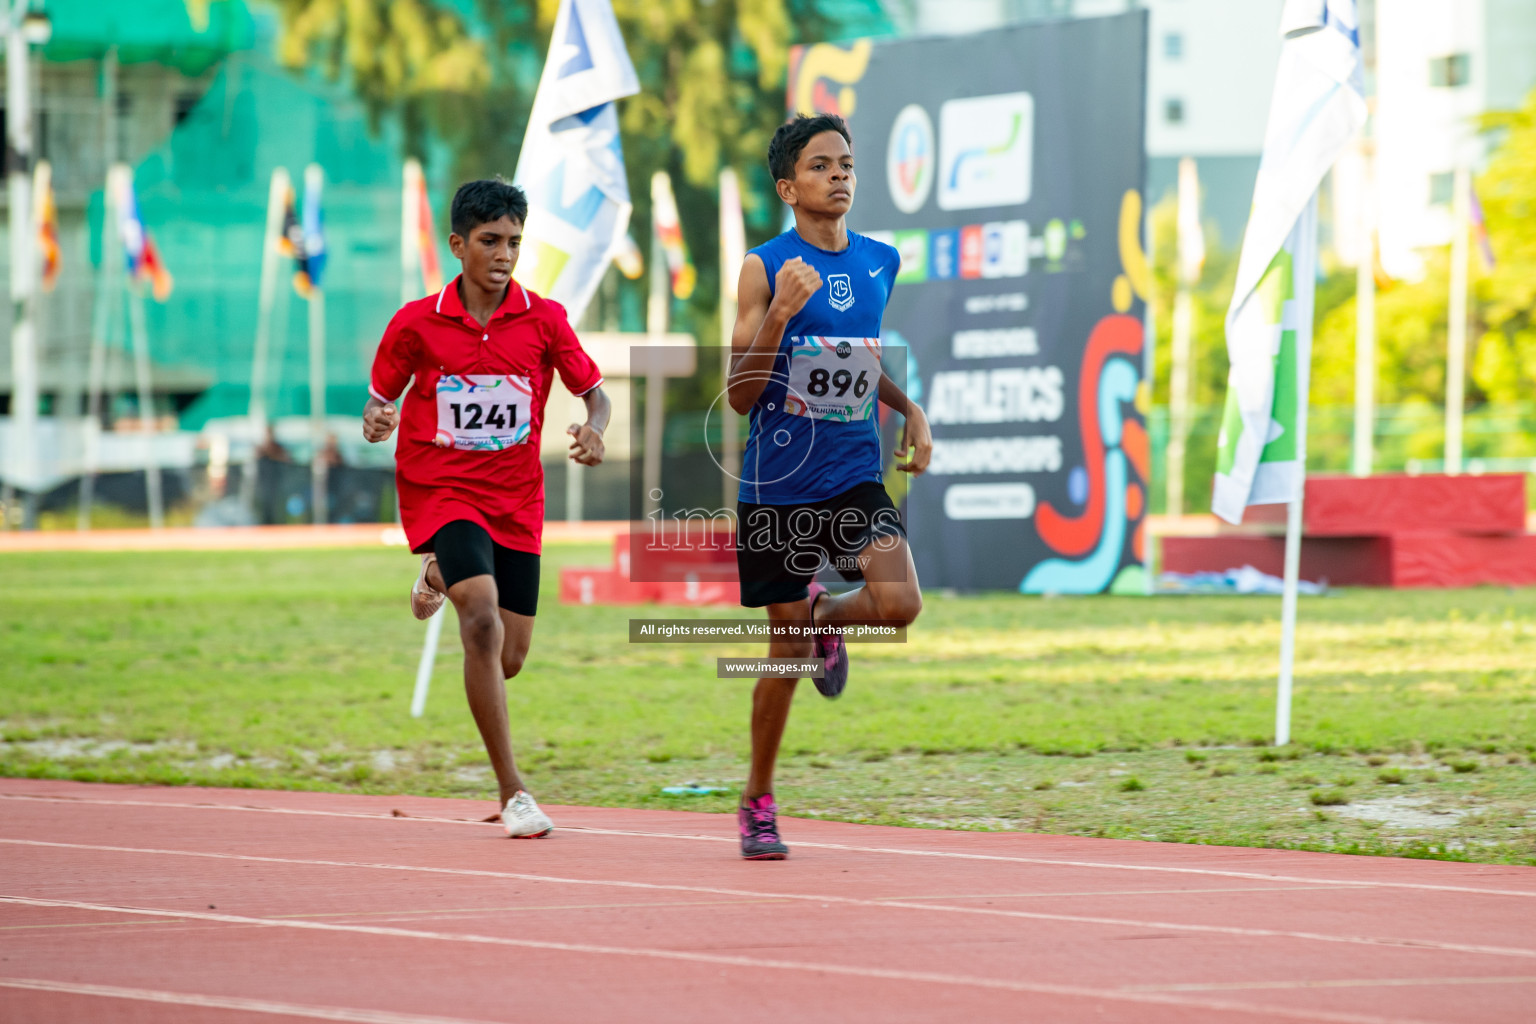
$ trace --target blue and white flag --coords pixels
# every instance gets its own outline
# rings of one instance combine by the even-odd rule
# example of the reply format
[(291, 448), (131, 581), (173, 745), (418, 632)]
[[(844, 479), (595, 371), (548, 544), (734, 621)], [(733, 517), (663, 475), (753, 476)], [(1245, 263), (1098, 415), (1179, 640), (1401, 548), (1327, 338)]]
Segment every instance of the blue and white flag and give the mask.
[(1286, 0), (1281, 19), (1282, 47), (1261, 162), (1226, 326), (1230, 371), (1220, 439), (1212, 512), (1238, 524), (1247, 505), (1290, 502), (1299, 496), (1305, 479), (1306, 427), (1317, 250), (1315, 197), (1322, 179), (1365, 121), (1366, 107), (1355, 0)]
[(632, 208), (625, 174), (615, 100), (638, 93), (639, 83), (608, 0), (561, 0), (515, 178), (528, 195), (529, 211), (517, 277), (535, 292), (564, 304), (573, 323), (579, 319), (605, 272), (613, 250), (624, 238)]

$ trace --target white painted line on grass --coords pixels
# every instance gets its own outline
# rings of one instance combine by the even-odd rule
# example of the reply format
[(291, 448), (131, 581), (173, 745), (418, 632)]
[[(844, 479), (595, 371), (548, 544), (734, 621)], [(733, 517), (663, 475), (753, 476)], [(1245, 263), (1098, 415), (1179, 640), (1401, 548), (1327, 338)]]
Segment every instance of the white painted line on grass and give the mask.
[(218, 922), (232, 925), (474, 944), (595, 955), (618, 956), (745, 968), (749, 971), (776, 970), (994, 990), (1052, 996), (1172, 1006), (1331, 1024), (1428, 1024), (1418, 1020), (1184, 998), (1174, 994), (1131, 992), (1087, 987), (954, 974), (808, 962), (642, 947), (627, 947), (525, 939), (467, 933), (450, 933), (388, 927), (263, 918), (192, 911), (176, 911), (62, 900), (0, 895), (0, 903), (153, 917)]
[[(1184, 874), (1325, 886), (1398, 889), (1494, 896), (1536, 898), (1536, 889), (1510, 890), (1471, 886), (1356, 879), (1336, 879), (1222, 869), (1069, 860), (1030, 857), (878, 847), (796, 840), (796, 847), (864, 853), (1016, 863), (1044, 866)], [(436, 823), (501, 828), (500, 823), (441, 817), (344, 812), (238, 805), (97, 799), (0, 793), (0, 799), (97, 805), (253, 812), (398, 822)], [(601, 835), (735, 844), (737, 837), (611, 829), (583, 826), (557, 826), (556, 832), (576, 832)]]
[(0, 838), (0, 844), (156, 856), (179, 856), (232, 861), (438, 874), (572, 885), (588, 885), (660, 891), (702, 893), (758, 900), (791, 900), (848, 906), (888, 908), (1137, 929), (1152, 929), (1253, 938), (1280, 939), (1536, 959), (1536, 949), (1455, 943), (1403, 938), (1340, 935), (1273, 929), (1127, 919), (921, 902), (887, 898), (873, 899), (800, 893), (784, 893), (606, 879), (590, 879), (475, 869), (434, 867), (373, 862), (360, 862), (116, 846)]
[(214, 996), (158, 990), (24, 978), (0, 978), (0, 987), (62, 994), (94, 996), (184, 1006), (223, 1009), (358, 1024), (490, 1024), (482, 1021), (352, 1008), (315, 1006), (236, 997)]

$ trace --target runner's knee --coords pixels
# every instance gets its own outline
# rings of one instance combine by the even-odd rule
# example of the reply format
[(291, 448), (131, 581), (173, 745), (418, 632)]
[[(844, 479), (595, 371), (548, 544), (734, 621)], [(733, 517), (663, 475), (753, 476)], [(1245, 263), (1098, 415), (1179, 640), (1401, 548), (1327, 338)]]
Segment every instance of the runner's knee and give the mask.
[(500, 652), (503, 632), (498, 610), (493, 605), (483, 609), (478, 607), (466, 610), (460, 609), (460, 633), (466, 652), (481, 655)]
[(898, 621), (909, 625), (919, 616), (923, 605), (921, 591), (915, 586), (905, 586), (895, 590), (882, 589), (880, 593), (874, 595), (877, 615), (882, 620)]
[(520, 649), (508, 649), (504, 647), (501, 656), (501, 662), (505, 678), (509, 680), (517, 676), (523, 667), (527, 653), (526, 648)]

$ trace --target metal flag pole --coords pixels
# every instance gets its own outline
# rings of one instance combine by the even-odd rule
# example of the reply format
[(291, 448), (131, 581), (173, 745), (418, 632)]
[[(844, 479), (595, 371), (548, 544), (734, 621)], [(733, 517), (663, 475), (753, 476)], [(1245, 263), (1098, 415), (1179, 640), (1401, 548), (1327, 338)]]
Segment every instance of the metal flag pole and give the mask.
[[(422, 262), (419, 229), (421, 212), (418, 208), (422, 175), (420, 163), (413, 157), (405, 161), (402, 178), (401, 255), (401, 306), (418, 298), (423, 291)], [(421, 718), (424, 714), (432, 673), (449, 602), (445, 601), (427, 622), (423, 648), (419, 660), (410, 712), (412, 718)], [(398, 519), (399, 512), (397, 499), (396, 513)]]
[(1471, 183), (1469, 171), (1463, 166), (1456, 169), (1453, 176), (1453, 230), (1451, 246), (1450, 287), (1448, 307), (1448, 344), (1445, 425), (1444, 472), (1450, 475), (1461, 474), (1463, 458), (1463, 425), (1465, 394), (1468, 314), (1468, 272)]
[(722, 354), (722, 398), (720, 402), (723, 478), (722, 509), (734, 508), (737, 491), (735, 476), (740, 476), (739, 418), (723, 395), (728, 386), (732, 357), (731, 346), (738, 299), (737, 288), (745, 247), (739, 182), (734, 168), (726, 167), (720, 173), (720, 319)]
[(279, 167), (272, 172), (267, 213), (262, 240), (262, 258), (258, 290), (258, 312), (253, 355), (248, 412), (252, 433), (252, 445), (242, 477), (241, 503), (254, 512), (257, 486), (258, 466), (258, 452), (265, 439), (268, 420), (266, 404), (266, 381), (274, 307), (278, 282), (279, 242), (285, 201), (291, 183), (286, 169)]
[(420, 296), (420, 250), (417, 232), (416, 195), (422, 173), (419, 161), (409, 157), (404, 163), (402, 172), (400, 269), (401, 273), (400, 302), (402, 306)]
[(136, 283), (129, 286), (129, 309), (137, 395), (140, 413), (140, 436), (150, 523), (151, 529), (161, 529), (164, 525), (164, 512), (162, 478), (155, 450), (155, 440), (158, 434), (154, 410), (148, 335), (142, 285)]
[(1196, 162), (1186, 156), (1179, 163), (1177, 228), (1178, 268), (1178, 284), (1173, 311), (1170, 380), (1170, 425), (1166, 460), (1167, 470), (1166, 513), (1171, 517), (1181, 517), (1184, 491), (1186, 446), (1190, 423), (1190, 369), (1194, 315), (1192, 289), (1197, 282), (1204, 259), (1204, 246), (1199, 214), (1199, 184)]
[(1357, 269), (1355, 375), (1355, 408), (1351, 472), (1356, 477), (1370, 477), (1373, 468), (1376, 356), (1376, 297), (1375, 278), (1376, 244), (1372, 164), (1368, 144), (1363, 143), (1361, 196), (1360, 201), (1360, 255)]
[[(308, 302), (309, 372), (311, 444), (311, 478), (313, 523), (322, 525), (328, 522), (328, 467), (323, 454), (326, 437), (326, 354), (324, 290), (320, 270), (311, 263)], [(317, 164), (310, 164), (305, 170), (305, 224), (314, 223), (318, 229), (319, 206), (323, 184), (323, 169)], [(305, 246), (307, 259), (324, 258), (324, 251), (311, 252), (311, 239), (306, 231)]]
[[(422, 210), (418, 208), (423, 191), (421, 165), (414, 157), (405, 162), (402, 182), (401, 305), (419, 298), (424, 286), (420, 233)], [(420, 718), (424, 714), (432, 673), (449, 602), (445, 601), (428, 621), (417, 672), (411, 708), (411, 717)], [(399, 517), (398, 498), (395, 515)]]
[(103, 394), (107, 356), (111, 338), (119, 328), (122, 287), (123, 251), (117, 225), (118, 212), (110, 177), (105, 188), (101, 240), (102, 262), (95, 296), (87, 382), (87, 412), (84, 422), (84, 463), (80, 484), (77, 528), (82, 531), (90, 530), (95, 480), (99, 465)]
[[(1311, 337), (1313, 331), (1314, 297), (1311, 287), (1297, 286), (1294, 301), (1290, 303), (1294, 319), (1288, 326), (1282, 319), (1282, 328), (1289, 326), (1299, 339), (1306, 338), (1305, 352), (1298, 352), (1295, 373), (1297, 393), (1294, 429), (1297, 480), (1287, 507), (1287, 518), (1282, 599), (1281, 637), (1275, 725), (1275, 746), (1284, 746), (1290, 742), (1294, 670), (1295, 636), (1298, 615), (1299, 561), (1302, 543), (1309, 409), (1308, 392), (1310, 384)], [(1315, 280), (1317, 257), (1317, 196), (1315, 192), (1298, 218), (1295, 229), (1294, 264), (1295, 280), (1311, 285)]]
[(7, 491), (23, 493), (24, 529), (36, 527), (38, 376), (34, 322), (38, 285), (32, 211), (32, 115), (29, 72), (29, 41), (25, 25), (30, 5), (27, 0), (12, 0), (6, 35), (7, 93), (6, 143), (9, 157), (8, 189), (10, 248), (10, 292), (13, 304), (11, 327), (12, 370), (11, 429), (5, 468)]
[[(651, 356), (645, 389), (644, 450), (642, 464), (642, 509), (648, 515), (661, 509), (662, 434), (664, 429), (663, 408), (665, 393), (665, 377), (659, 372), (660, 352)], [(664, 344), (671, 295), (670, 274), (661, 238), (655, 223), (656, 196), (664, 189), (669, 188), (664, 171), (658, 171), (653, 177), (652, 187), (653, 207), (646, 328), (648, 345), (659, 346)]]

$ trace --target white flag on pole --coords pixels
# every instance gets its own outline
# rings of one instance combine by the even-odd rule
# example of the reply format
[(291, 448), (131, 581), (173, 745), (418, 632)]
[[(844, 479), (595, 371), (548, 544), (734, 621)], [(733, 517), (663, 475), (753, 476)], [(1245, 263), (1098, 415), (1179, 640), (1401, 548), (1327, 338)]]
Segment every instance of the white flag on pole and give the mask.
[(1315, 195), (1322, 179), (1365, 121), (1366, 109), (1355, 0), (1287, 0), (1280, 19), (1283, 42), (1261, 164), (1226, 326), (1230, 372), (1220, 438), (1212, 512), (1238, 524), (1247, 505), (1290, 502), (1300, 495), (1305, 476), (1305, 407), (1309, 382), (1316, 261)]
[(625, 173), (615, 101), (639, 91), (638, 80), (608, 0), (561, 0), (514, 180), (528, 195), (529, 213), (517, 277), (535, 292), (564, 304), (572, 322), (578, 321), (605, 271), (613, 249), (624, 236), (632, 209)]

